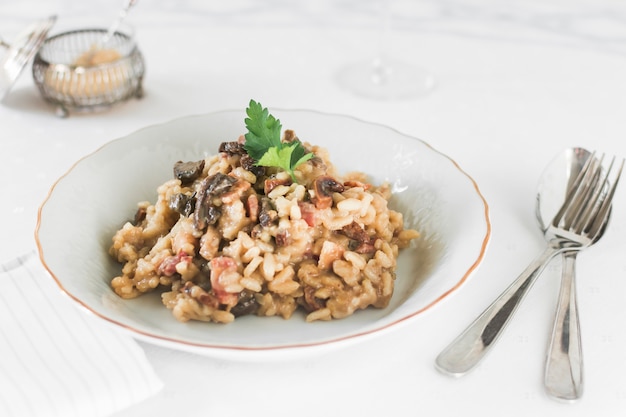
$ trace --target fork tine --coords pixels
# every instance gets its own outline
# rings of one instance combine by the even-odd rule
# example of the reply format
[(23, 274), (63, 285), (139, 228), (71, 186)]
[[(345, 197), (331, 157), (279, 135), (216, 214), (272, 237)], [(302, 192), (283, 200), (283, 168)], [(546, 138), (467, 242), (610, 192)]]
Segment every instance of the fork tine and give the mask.
[(590, 212), (593, 207), (593, 202), (596, 201), (598, 196), (597, 191), (603, 188), (598, 186), (602, 171), (603, 154), (599, 159), (595, 157), (595, 153), (590, 156), (589, 169), (583, 177), (576, 191), (574, 202), (568, 206), (562, 222), (560, 226), (565, 229), (571, 229), (573, 224), (579, 224), (581, 217)]
[(595, 152), (588, 157), (568, 192), (566, 198), (559, 211), (552, 221), (552, 225), (563, 230), (567, 230), (580, 235), (584, 234), (593, 240), (602, 230), (608, 218), (614, 193), (624, 166), (624, 160), (622, 160), (614, 181), (610, 183), (610, 177), (615, 161), (615, 157), (612, 158), (607, 169), (603, 170), (604, 154), (599, 158), (595, 157)]
[(568, 191), (565, 199), (562, 205), (552, 221), (552, 226), (559, 227), (561, 222), (565, 221), (570, 224), (571, 214), (577, 212), (577, 207), (584, 202), (589, 190), (588, 184), (590, 180), (596, 174), (597, 170), (596, 160), (594, 151), (588, 158)]
[[(610, 174), (615, 162), (615, 157), (613, 157), (610, 162), (608, 167), (603, 175), (598, 176), (598, 181), (594, 186), (594, 190), (592, 194), (589, 198), (584, 212), (582, 212), (576, 223), (572, 228), (574, 232), (581, 234), (584, 232), (589, 232), (597, 217), (603, 214), (599, 212), (608, 195), (607, 189), (610, 185), (609, 178)], [(602, 172), (602, 163), (599, 166), (599, 174)]]
[(594, 220), (590, 226), (587, 234), (594, 240), (601, 233), (606, 222), (611, 209), (612, 200), (624, 166), (624, 159), (622, 159), (613, 183), (602, 203)]

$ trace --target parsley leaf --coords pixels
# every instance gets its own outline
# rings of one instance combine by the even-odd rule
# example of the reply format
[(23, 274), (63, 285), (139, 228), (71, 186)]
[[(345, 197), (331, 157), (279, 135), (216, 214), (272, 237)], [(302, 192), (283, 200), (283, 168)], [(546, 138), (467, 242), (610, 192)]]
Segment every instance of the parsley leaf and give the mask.
[(245, 135), (245, 140), (244, 148), (259, 166), (277, 167), (288, 172), (295, 183), (296, 179), (294, 169), (299, 165), (314, 157), (313, 153), (308, 153), (302, 144), (298, 139), (288, 143), (281, 142), (281, 130), (282, 126), (279, 120), (270, 114), (267, 108), (263, 108), (261, 104), (251, 100), (246, 111), (247, 117), (244, 122), (249, 132)]
[(254, 160), (259, 161), (268, 150), (273, 147), (281, 148), (281, 140), (280, 136), (282, 127), (280, 121), (274, 118), (269, 112), (267, 108), (263, 108), (261, 104), (251, 100), (249, 106), (246, 110), (247, 117), (244, 121), (249, 132), (245, 135), (246, 141), (244, 147), (248, 153)]

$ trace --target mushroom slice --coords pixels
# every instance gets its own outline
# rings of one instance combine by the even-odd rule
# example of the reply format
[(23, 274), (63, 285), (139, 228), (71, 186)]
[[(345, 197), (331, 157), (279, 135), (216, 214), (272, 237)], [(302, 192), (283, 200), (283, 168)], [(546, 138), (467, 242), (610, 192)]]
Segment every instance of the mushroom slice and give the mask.
[(346, 189), (342, 184), (338, 182), (333, 178), (329, 176), (321, 176), (314, 179), (313, 188), (315, 194), (312, 200), (317, 209), (324, 209), (332, 206), (332, 194), (335, 192), (342, 192)]

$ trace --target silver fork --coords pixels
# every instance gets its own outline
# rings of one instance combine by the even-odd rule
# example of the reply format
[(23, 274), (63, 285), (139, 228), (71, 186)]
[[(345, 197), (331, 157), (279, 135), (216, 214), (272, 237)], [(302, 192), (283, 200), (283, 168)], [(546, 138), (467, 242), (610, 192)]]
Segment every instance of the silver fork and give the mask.
[[(570, 401), (577, 400), (582, 396), (583, 382), (583, 366), (582, 345), (578, 313), (575, 278), (575, 266), (577, 251), (563, 253), (562, 276), (561, 285), (549, 348), (546, 358), (546, 364), (544, 378), (544, 385), (548, 394), (556, 399)], [(610, 214), (607, 213), (605, 222), (600, 226), (600, 230), (596, 232), (592, 244), (601, 238), (608, 223)], [(623, 161), (615, 177), (613, 185), (608, 192), (614, 194), (623, 166)], [(604, 189), (598, 187), (599, 192), (607, 192), (609, 175), (607, 171), (604, 182)], [(614, 162), (614, 159), (610, 163), (609, 172)], [(612, 199), (612, 194), (607, 198)], [(572, 224), (566, 224), (569, 228)], [(611, 208), (609, 204), (609, 213)]]
[[(602, 162), (592, 155), (588, 159), (569, 191), (562, 206), (545, 232), (548, 241), (544, 252), (531, 262), (515, 281), (449, 345), (440, 353), (436, 360), (436, 366), (440, 371), (454, 375), (460, 376), (471, 370), (485, 355), (491, 348), (518, 308), (521, 302), (549, 261), (559, 253), (581, 250), (591, 245), (602, 230), (609, 215), (617, 180), (614, 181), (610, 189), (606, 191), (609, 172), (613, 163), (603, 176)], [(622, 173), (623, 159), (617, 176)]]

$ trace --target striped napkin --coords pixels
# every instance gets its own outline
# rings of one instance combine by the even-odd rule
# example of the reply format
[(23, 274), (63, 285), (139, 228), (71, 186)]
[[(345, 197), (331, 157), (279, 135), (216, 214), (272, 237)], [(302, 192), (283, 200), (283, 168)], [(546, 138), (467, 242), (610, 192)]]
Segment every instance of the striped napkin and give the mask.
[(0, 267), (0, 416), (10, 417), (47, 416), (71, 417), (107, 416), (152, 396), (162, 388), (162, 384), (148, 362), (142, 349), (131, 337), (119, 334), (92, 317), (83, 313), (65, 296), (48, 276), (33, 252)]

